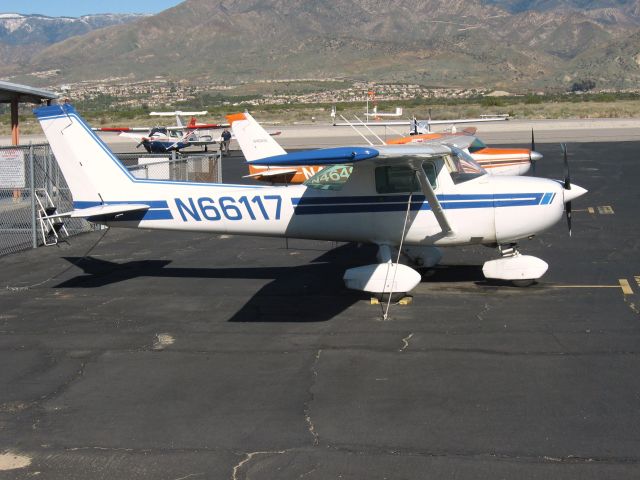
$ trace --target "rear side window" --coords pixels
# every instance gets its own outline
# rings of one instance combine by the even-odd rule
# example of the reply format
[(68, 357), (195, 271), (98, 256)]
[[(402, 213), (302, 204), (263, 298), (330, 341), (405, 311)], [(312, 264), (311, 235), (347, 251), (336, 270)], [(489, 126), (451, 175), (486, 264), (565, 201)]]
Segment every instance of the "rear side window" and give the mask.
[[(419, 182), (412, 168), (408, 166), (403, 165), (401, 166), (382, 166), (375, 169), (376, 192), (381, 194), (390, 193), (401, 193), (416, 192), (421, 190)], [(435, 188), (437, 184), (436, 179), (437, 176), (434, 164), (429, 161), (423, 163), (423, 168), (428, 179), (432, 187)]]

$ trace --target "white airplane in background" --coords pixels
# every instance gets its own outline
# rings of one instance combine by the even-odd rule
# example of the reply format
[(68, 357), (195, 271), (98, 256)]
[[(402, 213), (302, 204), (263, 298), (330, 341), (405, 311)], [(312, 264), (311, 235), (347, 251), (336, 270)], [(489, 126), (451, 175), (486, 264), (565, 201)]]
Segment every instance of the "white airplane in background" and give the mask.
[[(69, 104), (34, 109), (72, 193), (75, 210), (51, 217), (80, 217), (113, 227), (192, 231), (371, 243), (378, 245), (378, 263), (348, 269), (343, 277), (348, 288), (384, 295), (409, 292), (421, 281), (421, 275), (413, 268), (399, 262), (401, 251), (414, 266), (430, 266), (438, 262), (441, 256), (437, 247), (481, 244), (498, 247), (500, 258), (486, 262), (482, 270), (487, 278), (529, 282), (542, 276), (548, 268), (544, 260), (518, 253), (517, 242), (536, 235), (552, 226), (562, 217), (565, 205), (587, 191), (571, 183), (567, 175), (565, 182), (529, 177), (488, 176), (469, 156), (455, 147), (437, 143), (394, 146), (368, 147), (349, 146), (277, 155), (255, 161), (263, 165), (324, 165), (326, 169), (302, 185), (286, 186), (261, 186), (199, 183), (140, 179), (133, 177)], [(246, 133), (256, 148), (258, 143), (274, 141), (268, 134), (256, 135), (250, 122), (238, 119), (234, 124), (237, 138)]]
[[(401, 117), (403, 111), (401, 107), (396, 107), (396, 113), (377, 113), (377, 107), (374, 107), (373, 113), (369, 112), (368, 108), (364, 114), (367, 118), (367, 122), (359, 122), (356, 124), (371, 126), (410, 126), (412, 134), (424, 134), (433, 133), (431, 127), (435, 125), (446, 125), (452, 127), (451, 132), (455, 134), (455, 126), (459, 124), (480, 123), (505, 121), (509, 120), (509, 114), (499, 114), (493, 115), (485, 114), (475, 118), (444, 120), (431, 120), (431, 109), (429, 109), (429, 118), (426, 120), (417, 120), (416, 118), (399, 120), (371, 120), (367, 117)], [(352, 123), (343, 118), (343, 122), (336, 122), (337, 111), (334, 105), (331, 111), (332, 122), (334, 126), (351, 126)]]

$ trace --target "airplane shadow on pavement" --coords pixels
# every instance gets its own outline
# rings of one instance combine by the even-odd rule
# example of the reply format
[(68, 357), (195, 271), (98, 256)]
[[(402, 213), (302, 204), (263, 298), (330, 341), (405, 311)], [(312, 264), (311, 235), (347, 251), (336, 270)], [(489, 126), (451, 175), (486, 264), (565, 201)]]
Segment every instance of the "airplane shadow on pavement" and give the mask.
[[(370, 298), (369, 294), (346, 289), (342, 277), (346, 269), (375, 262), (376, 246), (348, 243), (328, 251), (306, 264), (294, 266), (216, 267), (171, 267), (171, 260), (140, 260), (118, 263), (91, 257), (63, 257), (81, 269), (84, 273), (59, 283), (55, 288), (95, 288), (143, 277), (154, 278), (230, 280), (257, 279), (271, 280), (250, 297), (243, 307), (229, 318), (229, 322), (314, 322), (330, 320), (360, 300)], [(484, 281), (480, 265), (449, 265), (443, 264), (427, 271), (423, 277), (423, 283), (472, 282), (480, 286)], [(238, 296), (237, 285), (223, 283), (216, 292), (223, 296), (226, 288), (234, 296)]]
[[(310, 263), (296, 266), (256, 267), (170, 267), (171, 260), (139, 260), (122, 263), (117, 263), (90, 257), (63, 257), (83, 270), (82, 274), (59, 283), (53, 288), (96, 288), (142, 277), (157, 278), (189, 278), (218, 280), (257, 279), (272, 280), (255, 293), (228, 321), (233, 322), (311, 322), (328, 321), (358, 301), (369, 297), (364, 293), (346, 289), (342, 277), (346, 268), (371, 263), (375, 255), (375, 249), (349, 244), (345, 244), (324, 253)], [(237, 285), (223, 284), (217, 295), (224, 294), (224, 288), (237, 297)]]

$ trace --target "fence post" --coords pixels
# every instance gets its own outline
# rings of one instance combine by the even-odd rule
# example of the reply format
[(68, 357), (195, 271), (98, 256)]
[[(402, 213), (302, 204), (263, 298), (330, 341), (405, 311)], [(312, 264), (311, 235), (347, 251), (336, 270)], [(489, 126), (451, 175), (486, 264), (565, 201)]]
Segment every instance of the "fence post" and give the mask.
[(30, 175), (31, 197), (31, 220), (32, 242), (32, 246), (34, 249), (38, 247), (37, 240), (37, 234), (36, 205), (36, 201), (35, 194), (36, 196), (35, 180), (34, 163), (33, 146), (31, 142), (29, 144), (29, 155)]
[(57, 168), (57, 164), (54, 163), (54, 159), (53, 155), (49, 146), (47, 145), (46, 149), (47, 155), (48, 160), (51, 166), (51, 172), (55, 172), (55, 179), (52, 179), (53, 183), (51, 194), (52, 194), (52, 198), (55, 198), (56, 205), (59, 201), (60, 190), (59, 181), (59, 174), (60, 176), (59, 168)]

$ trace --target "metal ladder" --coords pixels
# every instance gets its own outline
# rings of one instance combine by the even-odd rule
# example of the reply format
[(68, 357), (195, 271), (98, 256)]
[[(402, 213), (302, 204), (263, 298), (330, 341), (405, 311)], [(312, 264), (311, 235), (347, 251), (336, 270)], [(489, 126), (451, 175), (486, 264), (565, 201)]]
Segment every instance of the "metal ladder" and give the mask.
[(49, 216), (57, 214), (57, 208), (48, 192), (45, 188), (37, 188), (35, 191), (35, 197), (37, 204), (37, 212), (43, 244), (46, 246), (56, 245), (62, 235), (69, 237), (69, 234), (62, 220), (59, 218), (50, 219)]

